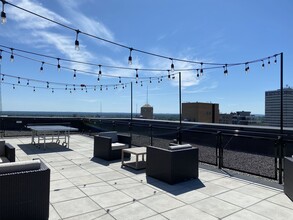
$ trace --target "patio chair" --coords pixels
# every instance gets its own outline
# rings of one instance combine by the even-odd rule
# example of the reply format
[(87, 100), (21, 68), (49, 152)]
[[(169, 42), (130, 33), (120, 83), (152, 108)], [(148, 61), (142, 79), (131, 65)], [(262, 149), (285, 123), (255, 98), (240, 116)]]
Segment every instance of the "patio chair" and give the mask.
[[(128, 135), (120, 135), (115, 131), (110, 131), (108, 132), (101, 132), (97, 135), (94, 136), (94, 157), (97, 157), (106, 160), (112, 160), (121, 159), (121, 153), (122, 149), (123, 149), (131, 147), (131, 137)], [(130, 157), (130, 154), (125, 154), (125, 158)]]
[(15, 160), (15, 148), (11, 145), (9, 143), (5, 143), (5, 141), (0, 141), (0, 163), (14, 162)]
[(40, 160), (34, 160), (30, 161), (25, 161), (0, 164), (0, 187), (1, 191), (0, 202), (0, 219), (10, 220), (11, 219), (33, 219), (44, 220), (49, 218), (49, 207), (50, 173), (50, 169)]
[(293, 157), (285, 157), (284, 162), (284, 192), (293, 202)]
[(193, 147), (189, 145), (182, 145), (170, 146), (166, 149), (153, 146), (147, 146), (147, 158), (146, 175), (160, 180), (168, 183), (169, 184), (173, 184), (192, 179), (198, 179), (198, 148)]

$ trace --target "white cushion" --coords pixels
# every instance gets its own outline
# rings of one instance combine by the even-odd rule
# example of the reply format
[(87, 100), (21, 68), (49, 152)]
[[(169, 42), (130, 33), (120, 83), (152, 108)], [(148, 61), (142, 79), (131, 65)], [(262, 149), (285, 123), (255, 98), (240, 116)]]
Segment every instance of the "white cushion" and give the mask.
[(110, 131), (108, 132), (100, 132), (99, 135), (100, 136), (110, 137), (112, 140), (112, 142), (118, 142), (118, 138), (117, 133), (116, 131)]
[(0, 156), (0, 163), (5, 163), (10, 162), (6, 157), (2, 156)]
[(193, 147), (189, 144), (185, 144), (181, 145), (169, 146), (169, 149), (172, 150), (187, 149)]
[(35, 170), (40, 169), (40, 160), (32, 160), (30, 161), (26, 161), (16, 162), (6, 163), (0, 164), (0, 174), (16, 172), (24, 171)]
[(0, 156), (4, 156), (5, 154), (5, 141), (0, 141)]
[(123, 149), (127, 148), (125, 144), (116, 142), (117, 143), (112, 143), (111, 148), (113, 149), (111, 150), (116, 150)]

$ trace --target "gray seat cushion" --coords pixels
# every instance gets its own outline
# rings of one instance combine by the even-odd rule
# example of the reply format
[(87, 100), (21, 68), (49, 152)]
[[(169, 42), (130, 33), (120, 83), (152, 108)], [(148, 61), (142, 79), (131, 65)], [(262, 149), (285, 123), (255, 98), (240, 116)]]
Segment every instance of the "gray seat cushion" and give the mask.
[(128, 148), (127, 147), (125, 144), (116, 142), (117, 143), (112, 143), (111, 148), (113, 149), (111, 150), (116, 150)]
[(6, 163), (11, 162), (4, 156), (0, 156), (0, 163)]
[(0, 164), (0, 174), (9, 173), (25, 171), (41, 169), (40, 168), (41, 163), (40, 160), (32, 160), (30, 161), (24, 161), (18, 162), (4, 163)]
[(193, 147), (189, 144), (182, 144), (184, 145), (179, 145), (169, 146), (169, 149), (172, 150), (187, 149)]
[(108, 132), (101, 132), (100, 131), (99, 136), (109, 137), (112, 138), (112, 142), (118, 142), (118, 138), (117, 133), (116, 131), (110, 131)]

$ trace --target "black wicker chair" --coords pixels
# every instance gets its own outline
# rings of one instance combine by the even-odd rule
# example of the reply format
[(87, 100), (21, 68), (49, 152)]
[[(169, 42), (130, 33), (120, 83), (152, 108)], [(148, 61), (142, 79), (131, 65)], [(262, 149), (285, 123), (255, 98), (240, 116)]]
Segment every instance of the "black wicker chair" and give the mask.
[[(44, 220), (49, 218), (49, 207), (50, 173), (50, 169), (41, 161), (35, 169), (28, 169), (30, 170), (20, 169), (21, 171), (3, 172), (3, 169), (0, 168), (1, 171), (0, 176), (0, 219), (6, 220), (27, 219), (33, 219)], [(16, 164), (21, 164), (21, 162), (13, 162), (5, 165)], [(6, 164), (2, 164), (2, 166)]]
[(192, 147), (185, 147), (181, 148), (176, 146), (174, 149), (167, 149), (151, 146), (147, 146), (147, 158), (146, 175), (160, 180), (168, 183), (173, 184), (192, 179), (198, 179), (198, 148)]
[[(114, 131), (114, 132), (110, 131), (112, 132), (102, 132), (97, 135), (94, 136), (94, 157), (97, 157), (108, 161), (113, 160), (121, 159), (121, 153), (122, 149), (131, 147), (131, 137), (128, 135), (121, 135), (117, 134), (118, 133)], [(130, 157), (130, 154), (125, 154), (125, 158)]]
[(293, 158), (291, 157), (285, 157), (284, 162), (284, 192), (293, 202)]
[(11, 145), (9, 143), (5, 143), (5, 141), (0, 141), (0, 163), (3, 162), (15, 162), (15, 148)]

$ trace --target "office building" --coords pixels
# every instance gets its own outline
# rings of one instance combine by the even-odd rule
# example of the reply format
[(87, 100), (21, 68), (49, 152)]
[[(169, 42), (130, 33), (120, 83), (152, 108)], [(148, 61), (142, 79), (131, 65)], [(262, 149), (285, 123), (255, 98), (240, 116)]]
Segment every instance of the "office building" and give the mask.
[[(281, 102), (280, 89), (278, 90), (270, 91), (266, 91), (265, 94), (265, 124), (268, 126), (280, 126), (280, 116)], [(289, 87), (283, 89), (283, 126), (286, 127), (293, 127), (293, 89)]]
[(146, 104), (142, 106), (141, 109), (141, 118), (149, 119), (153, 119), (153, 107), (151, 105), (147, 104)]

